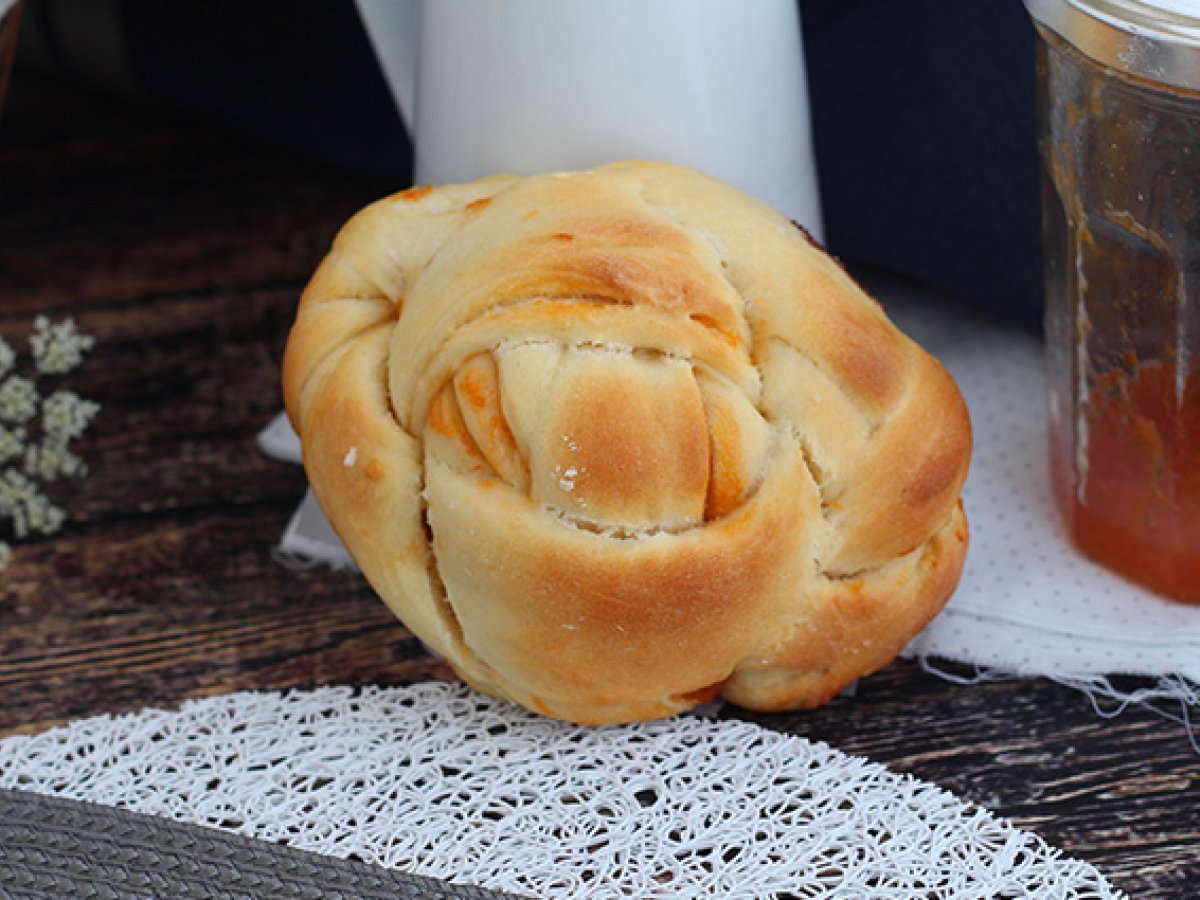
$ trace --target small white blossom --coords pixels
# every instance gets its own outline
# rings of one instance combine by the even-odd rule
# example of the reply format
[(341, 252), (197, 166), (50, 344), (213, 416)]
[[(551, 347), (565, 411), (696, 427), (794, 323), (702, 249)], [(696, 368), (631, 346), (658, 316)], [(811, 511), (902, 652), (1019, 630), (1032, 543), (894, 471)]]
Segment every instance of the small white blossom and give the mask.
[(29, 340), (35, 365), (39, 372), (49, 374), (59, 374), (67, 372), (79, 365), (85, 353), (94, 347), (95, 341), (93, 337), (79, 332), (73, 320), (69, 318), (60, 323), (52, 323), (44, 316), (38, 316), (34, 323), (34, 331)]
[(0, 424), (0, 465), (5, 464), (21, 456), (24, 450), (26, 438), (26, 430), (20, 427), (10, 428)]
[(0, 377), (8, 374), (12, 369), (15, 364), (16, 358), (16, 353), (7, 342), (0, 338)]
[(17, 424), (23, 424), (31, 419), (38, 413), (38, 396), (34, 383), (27, 379), (12, 374), (0, 384), (0, 420)]
[(10, 468), (5, 470), (0, 478), (0, 515), (11, 521), (15, 536), (19, 539), (33, 533), (49, 535), (59, 530), (65, 519), (65, 513), (51, 502), (34, 482), (14, 469)]
[(86, 474), (86, 466), (80, 457), (55, 441), (48, 440), (40, 444), (29, 445), (25, 449), (23, 464), (23, 469), (26, 475), (46, 481), (55, 481), (61, 477), (79, 477)]
[(10, 562), (12, 554), (12, 549), (10, 545), (4, 541), (0, 541), (0, 571), (4, 570)]
[(77, 394), (69, 391), (57, 391), (43, 400), (41, 407), (41, 424), (43, 433), (47, 439), (62, 445), (81, 436), (100, 408), (99, 404), (82, 398)]

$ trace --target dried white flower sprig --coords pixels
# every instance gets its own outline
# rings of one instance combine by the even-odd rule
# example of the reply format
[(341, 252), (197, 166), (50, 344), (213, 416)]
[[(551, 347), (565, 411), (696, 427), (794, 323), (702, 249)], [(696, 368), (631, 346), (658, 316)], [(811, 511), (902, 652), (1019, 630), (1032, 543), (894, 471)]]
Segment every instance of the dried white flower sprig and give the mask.
[(34, 322), (34, 331), (29, 340), (37, 372), (49, 374), (60, 374), (68, 372), (80, 364), (86, 352), (92, 349), (95, 343), (94, 338), (78, 331), (73, 320), (68, 319), (56, 324), (52, 323), (44, 316), (37, 316)]
[[(49, 535), (61, 529), (66, 513), (48, 498), (43, 485), (65, 478), (81, 478), (87, 471), (82, 459), (69, 449), (69, 445), (83, 434), (99, 410), (99, 405), (67, 390), (57, 390), (45, 396), (38, 390), (40, 377), (65, 374), (78, 366), (95, 343), (94, 338), (79, 332), (71, 318), (55, 324), (43, 316), (36, 317), (29, 342), (33, 366), (32, 378), (17, 373), (18, 353), (0, 337), (0, 523), (6, 523), (13, 538), (20, 540), (32, 534)], [(12, 555), (11, 545), (0, 539), (0, 570), (4, 569)]]

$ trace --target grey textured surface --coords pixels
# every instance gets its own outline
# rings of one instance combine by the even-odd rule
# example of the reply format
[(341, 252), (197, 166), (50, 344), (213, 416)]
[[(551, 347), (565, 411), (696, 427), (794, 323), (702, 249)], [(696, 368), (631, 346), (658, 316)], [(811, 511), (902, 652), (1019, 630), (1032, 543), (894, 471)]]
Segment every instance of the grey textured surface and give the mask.
[(363, 863), (326, 857), (215, 830), (99, 806), (18, 791), (0, 790), (0, 898), (94, 898), (100, 900), (135, 898), (230, 900), (247, 898), (321, 898), (325, 900), (389, 898), (420, 900), (496, 900), (509, 895), (379, 868)]

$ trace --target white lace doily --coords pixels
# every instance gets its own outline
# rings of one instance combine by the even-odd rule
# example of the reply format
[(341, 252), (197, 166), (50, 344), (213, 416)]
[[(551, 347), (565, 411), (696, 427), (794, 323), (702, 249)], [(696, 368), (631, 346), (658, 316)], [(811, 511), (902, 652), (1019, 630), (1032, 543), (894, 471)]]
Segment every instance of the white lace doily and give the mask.
[(82, 720), (41, 734), (0, 740), (0, 786), (85, 800), (224, 829), (337, 857), (350, 857), (426, 875), (541, 897), (995, 897), (1121, 897), (1091, 865), (1065, 857), (1042, 840), (938, 788), (828, 747), (746, 723), (689, 716), (630, 726), (593, 728), (566, 725), (450, 684), (431, 683), (402, 688), (235, 694), (186, 702), (181, 710)]

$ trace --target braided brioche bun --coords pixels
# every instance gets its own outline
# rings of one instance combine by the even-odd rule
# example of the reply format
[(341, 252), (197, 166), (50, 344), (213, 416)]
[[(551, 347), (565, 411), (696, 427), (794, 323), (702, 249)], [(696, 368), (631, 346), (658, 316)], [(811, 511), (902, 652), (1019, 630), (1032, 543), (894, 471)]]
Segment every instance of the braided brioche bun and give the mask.
[(958, 582), (968, 533), (959, 497), (971, 453), (965, 403), (944, 368), (898, 331), (840, 267), (785, 218), (727, 185), (676, 166), (628, 161), (585, 172), (528, 177), (494, 176), (468, 184), (409, 190), (366, 207), (344, 226), (304, 293), (286, 351), (283, 381), (289, 417), (302, 438), (306, 471), (320, 504), (373, 587), (404, 624), (475, 687), (554, 717), (594, 724), (675, 714), (719, 694), (746, 707), (767, 710), (819, 706), (856, 678), (885, 665), (941, 609)]

